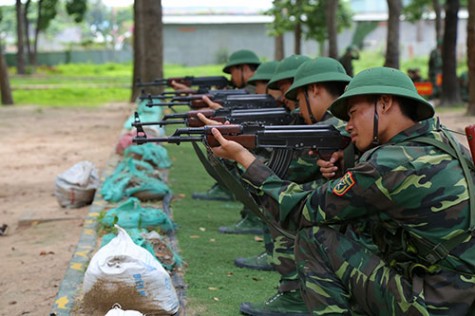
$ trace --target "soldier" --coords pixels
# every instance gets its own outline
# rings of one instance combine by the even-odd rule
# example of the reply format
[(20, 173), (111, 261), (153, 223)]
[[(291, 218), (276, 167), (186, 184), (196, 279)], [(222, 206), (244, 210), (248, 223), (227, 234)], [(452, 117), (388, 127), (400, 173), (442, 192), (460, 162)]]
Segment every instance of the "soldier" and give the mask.
[(442, 56), (442, 51), (441, 53), (442, 45), (442, 40), (437, 40), (437, 45), (430, 53), (428, 65), (428, 74), (429, 80), (432, 84), (433, 90), (431, 98), (436, 98), (440, 96), (440, 80), (439, 78), (442, 74), (442, 63), (443, 65)]
[[(293, 82), (293, 77), (298, 67), (304, 62), (311, 59), (309, 57), (301, 55), (292, 55), (279, 62), (276, 69), (267, 85), (267, 89), (278, 90), (283, 94), (284, 94)], [(241, 212), (241, 219), (236, 223), (230, 226), (224, 226), (219, 228), (219, 231), (223, 233), (234, 234), (262, 234), (263, 227), (262, 223), (258, 217), (247, 209), (245, 207)], [(255, 264), (255, 269), (264, 270), (268, 270), (267, 257), (262, 253), (247, 259), (245, 259), (247, 267), (252, 269), (252, 265)], [(291, 110), (295, 110), (295, 102), (283, 98), (284, 104)]]
[(281, 92), (277, 89), (268, 89), (268, 83), (271, 79), (277, 68), (279, 61), (269, 61), (267, 62), (263, 62), (257, 69), (252, 77), (248, 79), (248, 84), (255, 86), (255, 94), (269, 94), (273, 96), (278, 101), (281, 97)]
[[(253, 52), (249, 50), (238, 50), (230, 55), (229, 59), (222, 71), (231, 75), (231, 81), (236, 88), (241, 88), (246, 90), (250, 93), (255, 93), (255, 86), (249, 84), (248, 81), (254, 74), (260, 63), (258, 56)], [(216, 183), (206, 192), (196, 192), (192, 194), (192, 199), (207, 200), (214, 200), (229, 201), (234, 199), (231, 193), (225, 188), (217, 183)], [(221, 105), (211, 101), (206, 95), (203, 98), (211, 108), (216, 109), (221, 107)], [(182, 88), (175, 85), (174, 86), (175, 89)], [(261, 231), (263, 229), (259, 229), (257, 232)], [(252, 233), (256, 233), (255, 229)]]
[[(344, 68), (337, 60), (326, 57), (321, 57), (305, 62), (298, 67), (293, 78), (293, 83), (286, 92), (285, 98), (290, 101), (298, 102), (301, 116), (304, 122), (309, 125), (316, 124), (332, 125), (344, 131), (344, 122), (334, 117), (329, 113), (328, 109), (334, 100), (342, 94), (346, 85), (352, 79), (346, 73)], [(280, 276), (279, 285), (277, 293), (264, 302), (254, 303), (248, 302), (241, 304), (240, 311), (245, 314), (254, 316), (265, 315), (309, 315), (300, 291), (298, 276), (294, 253), (294, 240), (283, 234), (272, 225), (268, 225), (270, 238), (264, 235), (264, 241), (271, 240), (271, 244), (267, 245), (269, 261)], [(316, 157), (309, 156), (305, 153), (298, 153), (292, 164), (292, 168), (286, 174), (286, 180), (298, 183), (302, 183), (304, 187), (309, 189), (325, 182), (315, 165)], [(263, 205), (268, 205), (264, 201)]]
[(345, 52), (346, 53), (339, 58), (339, 62), (342, 64), (346, 71), (348, 75), (352, 77), (354, 76), (353, 61), (353, 60), (357, 60), (360, 58), (358, 49), (355, 45), (351, 45), (346, 48)]
[[(434, 110), (430, 103), (419, 96), (410, 78), (396, 69), (377, 67), (360, 72), (350, 83), (344, 94), (332, 104), (331, 111), (337, 117), (348, 121), (346, 129), (355, 145), (362, 153), (361, 159), (340, 178), (329, 181), (313, 190), (306, 191), (289, 182), (281, 180), (238, 143), (224, 139), (215, 128), (212, 133), (222, 145), (213, 149), (215, 155), (235, 160), (247, 170), (242, 177), (257, 193), (265, 196), (272, 203), (278, 204), (279, 211), (272, 214), (284, 228), (298, 227), (295, 252), (304, 299), (309, 311), (314, 314), (427, 315), (466, 315), (475, 310), (475, 240), (472, 235), (475, 228), (475, 167), (468, 151), (433, 118)], [(327, 165), (319, 163), (324, 173), (335, 170), (331, 163)], [(333, 225), (349, 224), (346, 233), (336, 230)], [(353, 228), (364, 227), (361, 232)]]

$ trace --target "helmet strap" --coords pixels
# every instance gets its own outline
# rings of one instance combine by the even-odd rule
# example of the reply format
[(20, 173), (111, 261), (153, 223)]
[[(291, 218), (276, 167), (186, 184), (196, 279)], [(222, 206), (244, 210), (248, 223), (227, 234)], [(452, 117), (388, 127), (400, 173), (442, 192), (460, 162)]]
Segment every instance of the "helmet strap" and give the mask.
[(375, 101), (374, 111), (374, 115), (373, 130), (373, 139), (371, 144), (374, 146), (378, 146), (380, 143), (378, 135), (378, 126), (379, 116), (377, 110), (377, 106), (378, 100)]
[(304, 91), (304, 94), (307, 108), (310, 118), (312, 124), (317, 123), (317, 121), (313, 115), (312, 111), (311, 110), (308, 94), (308, 86), (307, 86)]

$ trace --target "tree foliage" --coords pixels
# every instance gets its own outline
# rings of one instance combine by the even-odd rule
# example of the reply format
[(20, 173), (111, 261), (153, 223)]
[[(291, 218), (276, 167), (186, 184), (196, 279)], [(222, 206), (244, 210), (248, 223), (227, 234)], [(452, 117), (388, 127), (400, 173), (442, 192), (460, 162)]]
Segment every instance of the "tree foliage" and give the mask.
[(78, 23), (82, 22), (84, 19), (85, 15), (87, 11), (87, 0), (68, 0), (66, 3), (65, 8), (66, 6), (66, 11), (69, 15), (73, 17), (75, 22)]
[(44, 31), (49, 27), (51, 20), (55, 18), (57, 14), (57, 6), (58, 0), (40, 0), (38, 3), (38, 17), (37, 28), (39, 32), (43, 32)]
[[(321, 43), (328, 39), (328, 34), (326, 26), (325, 2), (334, 0), (275, 0), (271, 9), (265, 12), (268, 15), (274, 16), (274, 20), (270, 27), (270, 35), (280, 35), (288, 31), (293, 31), (297, 24), (301, 24), (304, 36), (308, 40), (312, 39)], [(340, 32), (344, 29), (350, 27), (352, 14), (346, 1), (339, 1), (337, 12), (337, 31)]]

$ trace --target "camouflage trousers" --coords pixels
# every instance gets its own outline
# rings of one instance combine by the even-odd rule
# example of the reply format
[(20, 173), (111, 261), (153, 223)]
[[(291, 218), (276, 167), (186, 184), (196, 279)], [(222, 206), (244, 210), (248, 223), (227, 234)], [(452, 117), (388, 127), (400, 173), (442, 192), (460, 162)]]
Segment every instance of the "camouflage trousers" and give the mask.
[(269, 262), (280, 275), (280, 280), (279, 291), (282, 292), (296, 290), (300, 288), (300, 284), (295, 261), (294, 248), (295, 241), (294, 240), (283, 235), (271, 225), (265, 225), (264, 236), (263, 235), (266, 250)]
[(443, 269), (435, 274), (429, 274), (408, 278), (403, 276), (387, 266), (383, 260), (362, 243), (329, 227), (321, 226), (300, 230), (296, 238), (295, 254), (302, 290), (302, 295), (307, 306), (314, 315), (475, 315), (475, 276), (464, 276), (454, 272)]

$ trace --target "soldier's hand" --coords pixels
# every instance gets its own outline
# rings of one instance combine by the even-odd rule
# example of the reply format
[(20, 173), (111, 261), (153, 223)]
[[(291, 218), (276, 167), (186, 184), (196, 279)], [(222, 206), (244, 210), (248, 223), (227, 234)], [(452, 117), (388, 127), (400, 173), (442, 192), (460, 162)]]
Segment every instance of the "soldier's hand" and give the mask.
[(198, 113), (197, 116), (204, 124), (205, 125), (222, 125), (222, 123), (208, 118), (203, 115), (202, 113)]
[(212, 152), (217, 156), (223, 158), (235, 161), (242, 165), (246, 170), (254, 161), (256, 157), (240, 144), (234, 141), (231, 141), (224, 138), (217, 128), (212, 128), (212, 133), (216, 140), (219, 142), (220, 146), (211, 148)]
[(171, 82), (171, 87), (175, 90), (189, 90), (190, 88), (184, 84), (176, 82), (177, 81), (173, 80)]
[(338, 152), (334, 152), (329, 160), (318, 159), (317, 164), (320, 168), (320, 170), (322, 174), (326, 179), (330, 179), (335, 178), (338, 171), (339, 171), (339, 167), (338, 167), (343, 159), (343, 151), (336, 151)]
[(205, 96), (202, 97), (202, 98), (205, 103), (208, 104), (209, 108), (214, 110), (224, 107), (221, 104), (214, 102), (209, 99), (209, 97)]

